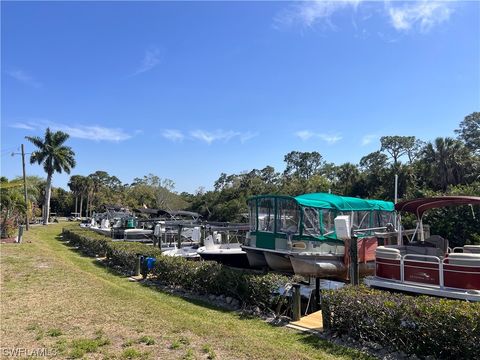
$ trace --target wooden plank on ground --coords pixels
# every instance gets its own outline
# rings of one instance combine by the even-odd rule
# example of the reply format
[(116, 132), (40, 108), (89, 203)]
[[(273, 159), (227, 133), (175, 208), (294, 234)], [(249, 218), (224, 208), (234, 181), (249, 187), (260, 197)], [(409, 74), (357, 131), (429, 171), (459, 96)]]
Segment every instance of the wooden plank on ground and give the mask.
[(286, 326), (299, 330), (313, 332), (323, 332), (323, 320), (321, 311), (317, 311), (307, 316), (303, 317), (298, 321), (292, 322)]

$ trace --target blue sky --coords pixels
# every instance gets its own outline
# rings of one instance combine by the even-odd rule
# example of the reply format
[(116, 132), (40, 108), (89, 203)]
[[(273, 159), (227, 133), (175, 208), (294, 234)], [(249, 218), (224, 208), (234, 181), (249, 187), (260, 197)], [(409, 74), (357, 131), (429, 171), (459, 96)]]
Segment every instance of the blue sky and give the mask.
[[(1, 174), (10, 178), (21, 174), (21, 158), (8, 155), (24, 141), (28, 153), (34, 148), (23, 139), (27, 135), (42, 135), (47, 126), (71, 133), (70, 143), (77, 155), (77, 166), (72, 173), (86, 175), (97, 170), (104, 170), (126, 182), (149, 173), (174, 180), (177, 191), (194, 191), (201, 186), (210, 189), (221, 172), (234, 173), (270, 165), (283, 171), (283, 156), (290, 151), (318, 151), (329, 163), (358, 162), (361, 157), (379, 148), (379, 137), (383, 135), (414, 135), (425, 140), (451, 135), (464, 116), (480, 109), (480, 2), (312, 1), (308, 2), (123, 2), (46, 3), (2, 2), (1, 67)], [(69, 175), (54, 176), (54, 185), (66, 187)], [(43, 175), (40, 165), (27, 165), (28, 174)]]

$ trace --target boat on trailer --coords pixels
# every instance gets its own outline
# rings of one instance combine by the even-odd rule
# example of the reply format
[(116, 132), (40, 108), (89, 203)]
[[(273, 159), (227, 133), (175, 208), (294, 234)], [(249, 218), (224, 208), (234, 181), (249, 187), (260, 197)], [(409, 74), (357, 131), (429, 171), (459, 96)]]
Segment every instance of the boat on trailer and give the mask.
[[(447, 240), (437, 235), (425, 238), (423, 228), (423, 216), (427, 210), (452, 206), (468, 205), (472, 206), (480, 204), (480, 197), (468, 196), (443, 196), (417, 199), (405, 201), (395, 205), (398, 215), (399, 229), (397, 233), (397, 245), (378, 246), (375, 253), (375, 275), (367, 277), (363, 281), (369, 286), (374, 287), (442, 297), (472, 301), (480, 301), (480, 245), (466, 245), (462, 247), (450, 248)], [(401, 212), (413, 213), (417, 218), (417, 224), (412, 241), (405, 243), (401, 224)]]
[(324, 193), (312, 193), (294, 197), (278, 195), (261, 195), (249, 199), (250, 235), (242, 248), (246, 253), (251, 267), (268, 267), (276, 271), (294, 273), (302, 276), (345, 279), (348, 275), (349, 260), (348, 251), (344, 251), (348, 245), (337, 236), (334, 219), (338, 216), (348, 216), (358, 240), (360, 262), (359, 266), (361, 275), (374, 274), (374, 255), (378, 240), (375, 231), (384, 231), (393, 220), (394, 203), (378, 200), (367, 200)]

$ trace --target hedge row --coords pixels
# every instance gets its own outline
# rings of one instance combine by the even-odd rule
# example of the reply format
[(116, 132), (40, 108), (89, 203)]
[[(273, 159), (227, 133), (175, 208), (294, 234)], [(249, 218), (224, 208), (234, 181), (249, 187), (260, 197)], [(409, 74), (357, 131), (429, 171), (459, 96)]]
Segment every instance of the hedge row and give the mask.
[(372, 341), (381, 344), (388, 344), (398, 350), (410, 354), (414, 354), (421, 357), (431, 355), (441, 359), (480, 359), (480, 304), (461, 301), (435, 298), (424, 296), (410, 296), (375, 290), (364, 287), (355, 287), (347, 286), (340, 290), (327, 292), (323, 295), (322, 308), (324, 316), (324, 323), (331, 331), (340, 335), (344, 334), (358, 340)]
[(205, 261), (195, 262), (176, 257), (161, 256), (157, 260), (152, 272), (159, 281), (165, 284), (182, 287), (198, 293), (230, 296), (239, 300), (248, 305), (256, 305), (263, 309), (270, 308), (277, 300), (271, 295), (278, 291), (279, 287), (284, 286), (289, 282), (289, 278), (285, 276), (271, 273), (265, 274), (254, 274), (246, 270), (233, 269), (213, 261)]
[(233, 269), (212, 261), (188, 261), (183, 258), (162, 256), (158, 248), (139, 243), (112, 241), (109, 237), (96, 233), (86, 228), (82, 228), (77, 225), (71, 225), (63, 228), (63, 237), (87, 255), (92, 256), (106, 256), (109, 264), (114, 267), (120, 268), (125, 272), (134, 272), (138, 254), (156, 258), (156, 263), (150, 274), (163, 285), (178, 286), (186, 290), (204, 294), (226, 295), (239, 300), (247, 305), (258, 306), (263, 309), (270, 308), (276, 301), (274, 294), (279, 288), (289, 282), (289, 278), (285, 276), (276, 274), (258, 274), (245, 270)]

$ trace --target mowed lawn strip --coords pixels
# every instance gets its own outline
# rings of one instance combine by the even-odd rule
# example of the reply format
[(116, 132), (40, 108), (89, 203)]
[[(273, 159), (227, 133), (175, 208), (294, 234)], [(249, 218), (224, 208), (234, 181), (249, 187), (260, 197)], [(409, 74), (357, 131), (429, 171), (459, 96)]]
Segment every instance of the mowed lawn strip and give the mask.
[(158, 291), (113, 273), (93, 259), (83, 256), (61, 241), (58, 236), (61, 232), (62, 224), (34, 227), (26, 234), (23, 244), (1, 244), (1, 348), (50, 349), (58, 358), (179, 359), (213, 359), (360, 359), (368, 357), (362, 353), (334, 345), (310, 335), (301, 334), (285, 328), (274, 327), (258, 319), (243, 318), (236, 314)]

